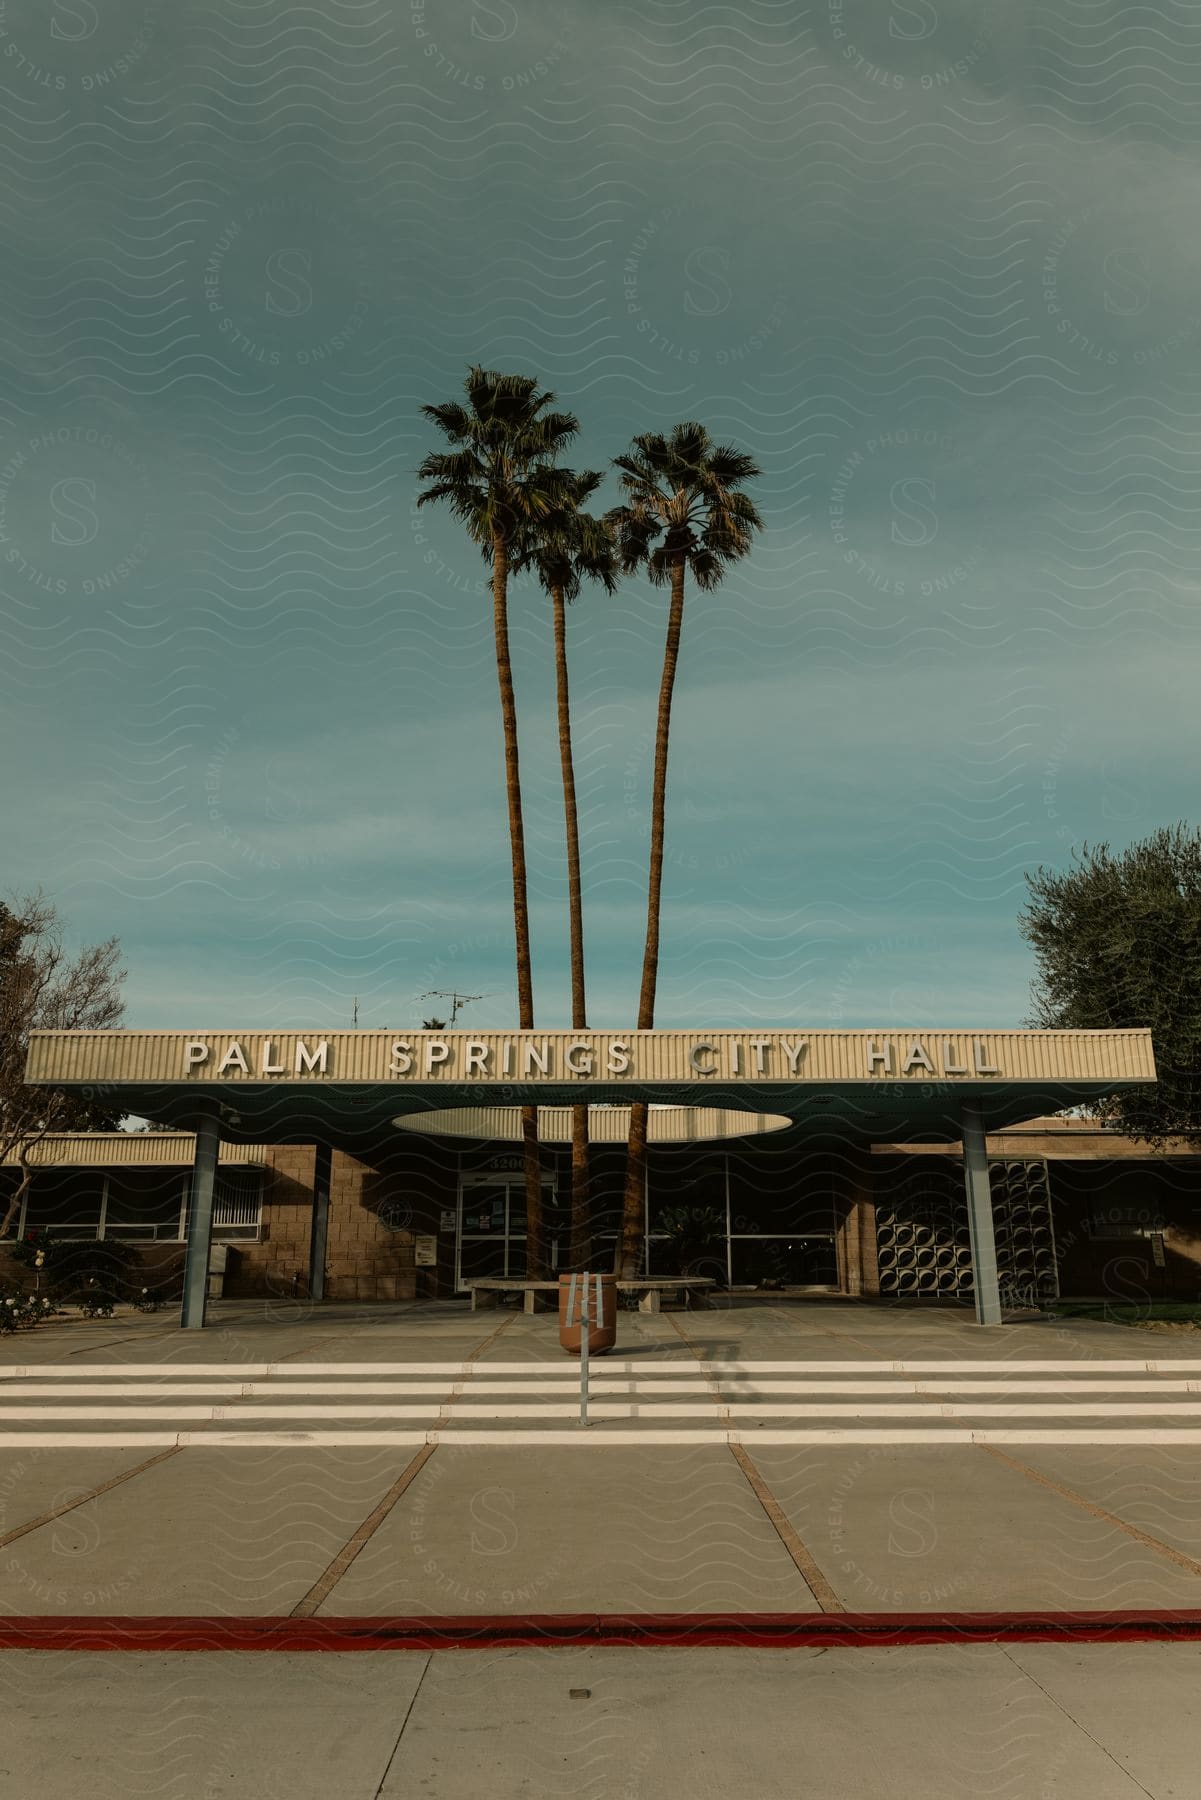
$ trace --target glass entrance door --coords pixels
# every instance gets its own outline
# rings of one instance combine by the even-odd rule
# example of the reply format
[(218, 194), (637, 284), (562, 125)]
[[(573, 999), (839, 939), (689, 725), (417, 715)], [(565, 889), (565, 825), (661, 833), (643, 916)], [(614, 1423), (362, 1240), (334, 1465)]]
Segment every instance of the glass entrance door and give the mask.
[[(467, 1279), (490, 1277), (521, 1279), (526, 1275), (526, 1226), (524, 1177), (514, 1173), (465, 1175), (460, 1178), (455, 1290), (464, 1293)], [(552, 1177), (543, 1178), (543, 1209), (548, 1228), (547, 1250), (552, 1272), (557, 1262), (557, 1240), (549, 1229), (554, 1206), (554, 1182)]]

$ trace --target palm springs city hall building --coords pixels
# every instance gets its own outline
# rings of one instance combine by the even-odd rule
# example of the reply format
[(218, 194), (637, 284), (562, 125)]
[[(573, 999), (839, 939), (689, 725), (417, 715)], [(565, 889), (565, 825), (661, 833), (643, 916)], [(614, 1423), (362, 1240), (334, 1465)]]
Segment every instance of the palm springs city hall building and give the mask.
[[(37, 1150), (19, 1229), (48, 1228), (59, 1237), (124, 1239), (138, 1246), (146, 1279), (183, 1298), (182, 1324), (200, 1327), (217, 1270), (226, 1294), (380, 1302), (461, 1295), (471, 1277), (525, 1275), (525, 1230), (519, 1108), (538, 1103), (547, 1244), (551, 1270), (566, 1266), (570, 1202), (570, 1107), (589, 1103), (594, 1267), (610, 1268), (620, 1219), (629, 1101), (652, 1103), (646, 1201), (647, 1275), (674, 1273), (663, 1216), (681, 1207), (703, 1212), (710, 1232), (697, 1269), (728, 1289), (973, 1307), (980, 1323), (998, 1323), (1002, 1306), (1066, 1297), (1196, 1297), (1201, 1287), (1201, 1159), (1180, 1148), (1157, 1154), (1086, 1119), (1089, 1102), (1156, 1074), (1146, 1031), (775, 1030), (614, 1032), (128, 1031), (34, 1034), (26, 1079), (96, 1094), (156, 1129), (48, 1139)], [(18, 1177), (0, 1168), (0, 1190)]]

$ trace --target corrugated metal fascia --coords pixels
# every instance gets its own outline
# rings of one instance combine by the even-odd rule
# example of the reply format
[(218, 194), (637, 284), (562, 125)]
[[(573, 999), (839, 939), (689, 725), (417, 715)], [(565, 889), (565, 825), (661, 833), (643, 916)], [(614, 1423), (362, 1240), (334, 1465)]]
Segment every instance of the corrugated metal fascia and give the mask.
[[(1149, 1032), (1135, 1030), (1080, 1032), (1001, 1031), (929, 1028), (840, 1031), (764, 1028), (741, 1031), (456, 1033), (204, 1031), (192, 1032), (39, 1033), (32, 1036), (27, 1074), (30, 1081), (162, 1085), (317, 1084), (323, 1081), (437, 1087), (481, 1078), (464, 1072), (465, 1046), (482, 1044), (489, 1050), (489, 1080), (563, 1081), (565, 1051), (574, 1043), (593, 1050), (596, 1079), (621, 1081), (621, 1073), (608, 1074), (605, 1065), (612, 1044), (632, 1045), (631, 1082), (704, 1083), (690, 1063), (690, 1052), (701, 1043), (714, 1046), (722, 1066), (718, 1076), (746, 1081), (790, 1079), (785, 1055), (773, 1052), (775, 1065), (758, 1073), (753, 1045), (757, 1037), (774, 1046), (805, 1040), (806, 1049), (797, 1072), (803, 1082), (876, 1085), (882, 1077), (868, 1071), (868, 1049), (891, 1045), (896, 1079), (920, 1082), (930, 1078), (922, 1069), (899, 1072), (911, 1042), (941, 1054), (944, 1043), (972, 1075), (977, 1042), (998, 1065), (995, 1083), (1154, 1080), (1154, 1065)], [(321, 1043), (327, 1045), (327, 1074), (295, 1072), (300, 1044), (310, 1058)], [(412, 1047), (415, 1065), (407, 1072), (390, 1073), (390, 1046), (399, 1039)], [(234, 1042), (243, 1046), (250, 1066), (244, 1073), (234, 1063), (220, 1076), (219, 1060)], [(184, 1055), (189, 1041), (213, 1046), (209, 1058), (187, 1074)], [(525, 1067), (524, 1048), (530, 1044), (547, 1049), (552, 1072)], [(426, 1045), (451, 1044), (452, 1056), (427, 1071), (422, 1067)], [(276, 1068), (265, 1076), (257, 1065), (268, 1052)], [(511, 1046), (511, 1067), (505, 1069), (505, 1045)], [(733, 1069), (736, 1044), (741, 1067)]]
[[(194, 1160), (195, 1137), (188, 1133), (119, 1133), (63, 1134), (48, 1137), (35, 1147), (30, 1159), (32, 1168), (63, 1167), (190, 1167)], [(257, 1145), (220, 1144), (220, 1163), (226, 1165), (263, 1166), (265, 1151)], [(11, 1151), (4, 1160), (6, 1167), (19, 1165), (18, 1155)]]

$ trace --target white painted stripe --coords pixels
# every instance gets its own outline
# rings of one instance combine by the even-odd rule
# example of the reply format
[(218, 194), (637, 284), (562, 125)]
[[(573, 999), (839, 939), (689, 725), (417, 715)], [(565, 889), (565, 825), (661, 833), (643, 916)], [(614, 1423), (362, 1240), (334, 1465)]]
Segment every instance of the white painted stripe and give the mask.
[[(261, 1397), (362, 1397), (381, 1396), (444, 1398), (454, 1384), (479, 1395), (579, 1394), (579, 1377), (531, 1382), (478, 1380), (392, 1381), (314, 1382), (302, 1385), (251, 1381), (223, 1385), (216, 1382), (73, 1382), (11, 1383), (0, 1390), (6, 1400), (56, 1398), (205, 1398), (214, 1403)], [(850, 1380), (789, 1381), (713, 1379), (722, 1393), (737, 1398), (824, 1395), (954, 1395), (968, 1398), (990, 1394), (1053, 1394), (1071, 1398), (1088, 1393), (1122, 1396), (1144, 1393), (1201, 1393), (1201, 1380), (1176, 1380), (1162, 1376), (1135, 1380), (1025, 1381), (964, 1379), (960, 1381), (900, 1378), (862, 1382)], [(590, 1378), (590, 1390), (600, 1395), (713, 1393), (713, 1384), (703, 1379), (659, 1380)]]
[[(806, 1407), (770, 1402), (732, 1403), (717, 1398), (708, 1402), (605, 1401), (589, 1397), (589, 1410), (604, 1418), (712, 1417), (716, 1409), (737, 1417), (807, 1418), (1027, 1418), (1201, 1418), (1201, 1404), (1181, 1402), (1084, 1403), (1072, 1406), (1050, 1402), (979, 1403), (921, 1402), (816, 1403)], [(436, 1419), (443, 1407), (431, 1402), (408, 1404), (391, 1402), (374, 1405), (338, 1403), (242, 1403), (236, 1400), (226, 1405), (68, 1405), (39, 1408), (0, 1406), (0, 1420), (40, 1419), (46, 1421), (264, 1419), (298, 1422), (309, 1419)], [(495, 1420), (573, 1417), (579, 1415), (578, 1397), (573, 1400), (526, 1403), (473, 1403), (455, 1398), (446, 1403), (453, 1416)]]
[[(470, 1373), (476, 1364), (464, 1362), (411, 1363), (396, 1359), (380, 1363), (252, 1363), (221, 1362), (207, 1363), (178, 1362), (144, 1363), (132, 1361), (106, 1364), (54, 1363), (0, 1366), (0, 1379), (51, 1377), (104, 1377), (113, 1378), (152, 1377), (170, 1380), (179, 1377), (213, 1376), (233, 1380), (264, 1380), (278, 1377), (402, 1375), (459, 1376)], [(523, 1370), (532, 1373), (547, 1367), (564, 1368), (565, 1360), (550, 1364), (526, 1363), (501, 1366), (502, 1371)], [(691, 1363), (676, 1358), (676, 1367), (692, 1367)]]
[[(1201, 1375), (1201, 1359), (1175, 1357), (1152, 1359), (1094, 1359), (1083, 1356), (1065, 1360), (958, 1359), (945, 1357), (934, 1360), (704, 1360), (692, 1358), (607, 1358), (595, 1364), (595, 1373), (649, 1377), (678, 1375), (684, 1371), (729, 1375), (764, 1374), (808, 1376), (843, 1374), (909, 1376), (971, 1374), (1024, 1376), (1028, 1374), (1150, 1374)], [(578, 1368), (578, 1361), (565, 1355), (540, 1361), (408, 1363), (397, 1359), (380, 1363), (186, 1363), (182, 1362), (94, 1364), (62, 1363), (0, 1365), (0, 1380), (64, 1376), (77, 1380), (94, 1377), (175, 1379), (182, 1377), (213, 1376), (229, 1380), (306, 1379), (315, 1376), (423, 1376), (520, 1375), (532, 1378)]]
[[(440, 1400), (457, 1387), (497, 1394), (557, 1392), (579, 1394), (579, 1381), (539, 1384), (494, 1383), (478, 1385), (448, 1378), (430, 1382), (318, 1382), (300, 1385), (263, 1382), (244, 1382), (233, 1385), (208, 1382), (169, 1384), (148, 1382), (130, 1383), (51, 1383), (32, 1385), (10, 1384), (0, 1389), (5, 1401), (79, 1397), (112, 1398), (206, 1398), (213, 1402), (274, 1395), (288, 1400), (312, 1396), (429, 1396)], [(639, 1383), (615, 1384), (613, 1391), (638, 1391)], [(692, 1391), (707, 1391), (705, 1382), (692, 1383)]]
[[(1066, 1360), (1020, 1360), (998, 1357), (986, 1359), (965, 1359), (945, 1357), (936, 1360), (856, 1361), (802, 1361), (768, 1362), (720, 1359), (700, 1361), (696, 1365), (716, 1374), (735, 1373), (819, 1374), (826, 1373), (925, 1375), (949, 1375), (956, 1372), (999, 1375), (1006, 1371), (1016, 1375), (1067, 1373), (1091, 1374), (1102, 1373), (1201, 1373), (1201, 1359), (1182, 1358), (1154, 1359), (1095, 1359), (1083, 1356)], [(640, 1364), (639, 1370), (645, 1373), (646, 1365)]]
[(65, 1449), (146, 1449), (167, 1447), (272, 1449), (405, 1448), (430, 1443), (473, 1448), (556, 1447), (622, 1447), (643, 1449), (744, 1444), (750, 1447), (840, 1447), (906, 1445), (949, 1446), (979, 1444), (1046, 1445), (1064, 1447), (1201, 1447), (1201, 1428), (1038, 1429), (1033, 1427), (851, 1428), (823, 1427), (751, 1430), (610, 1428), (600, 1425), (592, 1428), (479, 1430), (466, 1428), (354, 1431), (116, 1431), (101, 1433), (0, 1432), (0, 1450)]

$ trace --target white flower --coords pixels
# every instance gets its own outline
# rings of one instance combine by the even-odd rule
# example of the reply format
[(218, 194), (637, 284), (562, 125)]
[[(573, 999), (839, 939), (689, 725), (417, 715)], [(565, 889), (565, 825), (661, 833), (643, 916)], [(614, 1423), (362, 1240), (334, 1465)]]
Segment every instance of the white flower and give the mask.
[(6, 1298), (6, 1305), (13, 1308), (16, 1304), (16, 1300), (12, 1297)]

